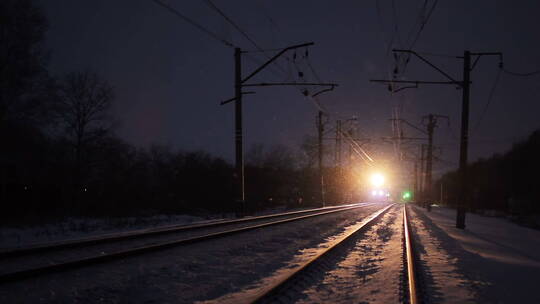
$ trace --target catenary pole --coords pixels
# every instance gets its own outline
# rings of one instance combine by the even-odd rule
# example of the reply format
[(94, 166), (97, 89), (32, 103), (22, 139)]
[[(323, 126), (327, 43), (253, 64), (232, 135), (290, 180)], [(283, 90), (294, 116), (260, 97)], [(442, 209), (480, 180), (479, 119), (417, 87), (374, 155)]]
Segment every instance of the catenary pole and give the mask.
[(236, 191), (235, 195), (236, 202), (239, 208), (241, 216), (243, 215), (245, 210), (244, 174), (243, 146), (242, 109), (242, 78), (241, 49), (236, 47), (234, 55), (235, 59), (235, 187)]
[(433, 114), (428, 114), (428, 122), (427, 126), (428, 138), (426, 165), (426, 166), (424, 197), (426, 205), (426, 209), (430, 212), (430, 206), (432, 198), (432, 172), (433, 150), (433, 135), (436, 124), (435, 118)]
[(413, 185), (414, 193), (414, 201), (417, 202), (418, 196), (418, 162), (416, 159), (414, 162), (414, 187)]
[[(449, 82), (433, 81), (388, 80), (371, 80), (372, 82), (389, 83), (402, 83), (415, 84), (415, 89), (420, 84), (443, 84), (458, 85), (463, 89), (462, 102), (461, 125), (460, 147), (459, 166), (458, 174), (460, 180), (458, 186), (459, 187), (456, 217), (456, 228), (465, 229), (466, 206), (471, 207), (468, 196), (467, 177), (467, 168), (468, 138), (469, 116), (470, 83), (470, 73), (478, 62), (481, 56), (498, 56), (500, 60), (499, 66), (502, 68), (503, 64), (502, 59), (504, 55), (500, 52), (485, 52), (475, 53), (465, 50), (463, 57), (457, 57), (463, 60), (463, 81), (457, 81), (448, 74), (417, 53), (411, 50), (400, 50), (394, 49), (393, 52), (402, 52), (411, 54), (418, 58), (436, 70), (450, 80)], [(471, 56), (476, 56), (474, 63), (471, 65)]]
[(425, 144), (421, 144), (421, 148), (420, 165), (420, 182), (419, 189), (420, 199), (422, 200), (424, 199), (425, 181), (425, 158), (426, 160), (425, 154), (426, 146)]
[(466, 207), (468, 199), (467, 194), (467, 170), (468, 136), (469, 114), (470, 80), (470, 67), (471, 55), (469, 51), (464, 51), (463, 79), (462, 86), (463, 91), (462, 100), (461, 125), (460, 144), (459, 171), (460, 181), (457, 211), (456, 216), (456, 228), (464, 229), (465, 227)]
[(324, 126), (322, 120), (323, 116), (323, 112), (322, 111), (318, 111), (317, 127), (318, 131), (318, 164), (320, 183), (320, 198), (322, 206), (323, 208), (325, 205), (325, 194), (323, 166), (323, 138)]

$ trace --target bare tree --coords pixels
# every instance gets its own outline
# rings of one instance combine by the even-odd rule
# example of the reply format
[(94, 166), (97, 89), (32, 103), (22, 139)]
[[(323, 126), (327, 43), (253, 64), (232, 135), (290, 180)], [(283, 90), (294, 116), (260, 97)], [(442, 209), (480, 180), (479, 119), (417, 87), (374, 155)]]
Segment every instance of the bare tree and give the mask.
[(114, 96), (112, 87), (106, 82), (102, 80), (94, 73), (89, 71), (83, 72), (73, 72), (68, 74), (61, 85), (59, 103), (56, 111), (58, 120), (65, 129), (65, 134), (69, 142), (73, 145), (76, 166), (75, 181), (79, 187), (82, 180), (84, 159), (87, 148), (110, 133), (112, 126), (112, 121), (110, 113)]

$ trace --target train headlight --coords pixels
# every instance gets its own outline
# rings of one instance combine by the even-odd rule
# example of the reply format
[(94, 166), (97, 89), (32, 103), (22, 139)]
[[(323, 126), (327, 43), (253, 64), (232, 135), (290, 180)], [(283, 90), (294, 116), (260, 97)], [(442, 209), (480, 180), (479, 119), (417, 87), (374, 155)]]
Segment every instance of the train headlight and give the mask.
[(377, 187), (381, 187), (385, 183), (385, 179), (383, 175), (379, 173), (376, 173), (371, 176), (370, 180), (373, 186)]

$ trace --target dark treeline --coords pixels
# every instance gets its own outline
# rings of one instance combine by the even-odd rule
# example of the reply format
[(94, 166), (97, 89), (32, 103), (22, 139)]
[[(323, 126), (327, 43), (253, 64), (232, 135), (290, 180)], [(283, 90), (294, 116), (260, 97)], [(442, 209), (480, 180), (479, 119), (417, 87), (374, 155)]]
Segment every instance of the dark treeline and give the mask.
[[(533, 213), (540, 214), (540, 180), (538, 176), (540, 169), (540, 129), (530, 135), (525, 141), (515, 144), (510, 151), (502, 155), (495, 155), (488, 159), (481, 159), (468, 166), (468, 181), (471, 205), (471, 209), (495, 209), (520, 215), (524, 215)], [(457, 171), (444, 175), (435, 185), (436, 189), (440, 189), (440, 183), (443, 182), (444, 194), (444, 201), (453, 205), (457, 200)]]
[[(233, 182), (233, 167), (224, 160), (202, 152), (185, 152), (159, 146), (143, 149), (132, 146), (116, 136), (114, 130), (116, 123), (111, 110), (115, 98), (113, 87), (91, 70), (75, 71), (62, 75), (52, 75), (47, 67), (47, 52), (42, 45), (47, 29), (47, 21), (42, 12), (31, 0), (0, 0), (0, 136), (2, 143), (0, 153), (0, 222), (7, 224), (46, 221), (67, 216), (118, 216), (163, 213), (214, 213), (234, 211)], [(256, 144), (246, 152), (246, 196), (248, 211), (279, 205), (304, 206), (320, 202), (320, 181), (316, 169), (316, 147), (313, 140), (308, 138), (296, 153), (285, 147), (266, 148)], [(326, 202), (335, 203), (347, 200), (339, 189), (346, 189), (346, 174), (330, 167), (326, 172)]]

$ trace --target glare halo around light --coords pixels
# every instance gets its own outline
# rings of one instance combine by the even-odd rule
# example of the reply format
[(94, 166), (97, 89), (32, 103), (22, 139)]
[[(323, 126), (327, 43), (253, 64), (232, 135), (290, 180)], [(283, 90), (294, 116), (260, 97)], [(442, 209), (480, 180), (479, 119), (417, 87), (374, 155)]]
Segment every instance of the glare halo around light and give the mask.
[(376, 173), (372, 175), (370, 180), (371, 180), (372, 185), (376, 187), (382, 187), (380, 186), (384, 185), (385, 179), (383, 175), (379, 173)]

